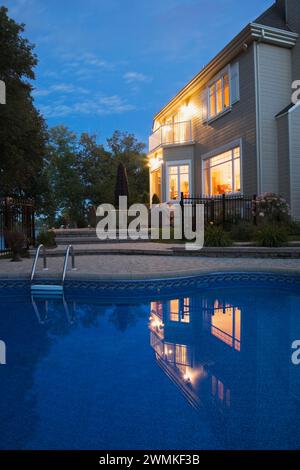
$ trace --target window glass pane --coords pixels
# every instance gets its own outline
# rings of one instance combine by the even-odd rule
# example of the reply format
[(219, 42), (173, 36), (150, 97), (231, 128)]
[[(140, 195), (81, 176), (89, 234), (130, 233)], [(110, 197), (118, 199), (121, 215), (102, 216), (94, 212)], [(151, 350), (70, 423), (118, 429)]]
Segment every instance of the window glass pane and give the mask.
[(210, 103), (210, 117), (214, 117), (216, 114), (216, 100), (215, 89), (215, 85), (214, 85), (210, 87), (210, 95), (209, 99)]
[(230, 150), (210, 159), (210, 167), (215, 166), (232, 160), (232, 151)]
[(205, 186), (205, 195), (210, 195), (210, 187), (209, 183), (210, 179), (210, 175), (209, 166), (210, 162), (211, 161), (207, 160), (205, 162), (204, 168)]
[(170, 321), (178, 322), (179, 320), (179, 299), (175, 299), (170, 301)]
[(169, 167), (169, 174), (172, 175), (177, 175), (178, 173), (178, 167), (176, 166), (172, 166), (174, 167)]
[(240, 162), (240, 158), (238, 158), (234, 160), (234, 191), (236, 192), (240, 192), (241, 190), (241, 173)]
[(232, 184), (232, 161), (213, 167), (210, 171), (211, 173), (211, 191), (213, 195), (219, 195), (233, 191)]
[(171, 174), (169, 178), (169, 191), (170, 199), (173, 200), (178, 199), (178, 175), (173, 175)]
[(155, 193), (159, 198), (161, 201), (161, 169), (160, 169), (151, 173), (151, 192), (154, 196)]
[(240, 147), (236, 147), (233, 151), (234, 155), (234, 158), (240, 158)]
[(181, 365), (189, 365), (188, 354), (187, 346), (185, 345), (176, 345), (176, 364)]
[(180, 192), (184, 192), (183, 193), (186, 198), (189, 194), (189, 175), (187, 174), (181, 174), (180, 177)]
[(228, 74), (225, 74), (223, 78), (224, 96), (224, 108), (228, 108), (230, 104), (230, 93), (229, 82), (229, 78)]
[(187, 174), (189, 173), (189, 169), (188, 165), (184, 166), (186, 165), (182, 165), (181, 167), (180, 165), (180, 174)]
[(217, 114), (221, 112), (222, 112), (223, 108), (222, 83), (222, 79), (219, 79), (217, 82), (216, 86), (217, 88)]

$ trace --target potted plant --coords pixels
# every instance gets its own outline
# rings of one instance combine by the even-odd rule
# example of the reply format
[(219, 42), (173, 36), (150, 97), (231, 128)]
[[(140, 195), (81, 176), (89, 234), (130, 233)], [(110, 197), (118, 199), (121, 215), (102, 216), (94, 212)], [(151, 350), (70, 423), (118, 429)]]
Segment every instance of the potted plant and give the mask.
[(26, 246), (26, 237), (23, 232), (13, 231), (7, 231), (5, 235), (5, 240), (8, 247), (12, 252), (12, 259), (11, 261), (15, 262), (19, 262), (22, 260), (21, 256), (22, 252)]

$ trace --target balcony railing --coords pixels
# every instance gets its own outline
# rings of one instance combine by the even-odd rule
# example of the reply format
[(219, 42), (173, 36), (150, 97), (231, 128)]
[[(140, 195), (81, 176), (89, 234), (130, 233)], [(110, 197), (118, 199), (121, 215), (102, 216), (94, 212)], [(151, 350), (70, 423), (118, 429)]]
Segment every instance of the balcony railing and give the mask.
[(167, 124), (162, 126), (155, 131), (149, 138), (149, 151), (151, 152), (157, 148), (163, 145), (182, 144), (192, 143), (192, 121), (186, 121), (184, 122), (179, 122), (171, 124)]

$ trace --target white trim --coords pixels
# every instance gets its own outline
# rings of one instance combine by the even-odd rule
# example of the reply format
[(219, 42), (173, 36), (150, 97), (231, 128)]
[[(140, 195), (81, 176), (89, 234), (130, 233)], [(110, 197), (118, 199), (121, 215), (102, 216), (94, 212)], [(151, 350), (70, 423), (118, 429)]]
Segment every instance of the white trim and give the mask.
[[(230, 64), (230, 103), (231, 107), (240, 101), (240, 65), (239, 61), (236, 61)], [(235, 66), (236, 68), (237, 74), (237, 95), (235, 100), (233, 102), (232, 95), (232, 71), (234, 68)]]
[[(189, 190), (190, 194), (193, 194), (193, 190), (192, 171), (192, 164), (193, 160), (191, 159), (187, 159), (189, 160), (183, 160), (167, 161), (166, 164), (166, 202), (173, 202), (173, 204), (176, 200), (169, 200), (169, 167), (189, 166)], [(180, 186), (178, 189), (179, 196), (177, 200), (178, 201), (180, 200)]]
[(255, 84), (256, 118), (256, 147), (257, 159), (256, 157), (257, 165), (256, 171), (257, 173), (257, 193), (260, 194), (262, 193), (262, 166), (261, 157), (262, 153), (261, 130), (260, 103), (260, 91), (259, 68), (259, 44), (255, 42), (254, 45), (254, 68), (255, 68), (254, 72)]
[[(243, 185), (244, 187), (243, 180), (243, 145), (242, 138), (231, 142), (221, 147), (214, 149), (214, 150), (202, 155), (201, 162), (201, 176), (202, 190), (202, 194), (205, 194), (205, 165), (206, 161), (212, 158), (228, 151), (231, 151), (238, 147), (240, 148), (240, 192), (234, 192), (231, 194), (243, 194)], [(234, 179), (233, 182), (234, 185)]]
[[(208, 103), (208, 113), (207, 122), (210, 122), (225, 114), (226, 112), (231, 111), (231, 81), (230, 64), (225, 67), (218, 73), (207, 83), (206, 87)], [(218, 102), (217, 93), (217, 89), (216, 85), (219, 80), (222, 80), (222, 111), (217, 112), (217, 100)], [(229, 99), (229, 106), (224, 108), (224, 81), (223, 79), (226, 74), (228, 75)], [(215, 85), (215, 102), (216, 110), (215, 108), (216, 113), (212, 117), (211, 112), (210, 88)]]
[(219, 119), (225, 115), (231, 112), (232, 110), (232, 106), (229, 107), (225, 109), (221, 112), (213, 117), (209, 118), (205, 121), (203, 121), (209, 124)]
[(288, 143), (289, 147), (288, 151), (289, 167), (289, 190), (290, 202), (290, 206), (291, 214), (293, 214), (293, 209), (294, 205), (293, 201), (292, 182), (292, 158), (291, 160), (292, 153), (292, 149), (291, 122), (291, 113), (288, 113)]

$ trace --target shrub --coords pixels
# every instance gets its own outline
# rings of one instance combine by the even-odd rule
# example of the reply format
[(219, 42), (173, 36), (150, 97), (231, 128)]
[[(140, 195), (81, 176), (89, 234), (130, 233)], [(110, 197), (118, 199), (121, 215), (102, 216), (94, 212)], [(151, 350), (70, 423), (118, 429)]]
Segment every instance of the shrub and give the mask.
[(288, 235), (286, 229), (277, 225), (269, 224), (264, 226), (258, 231), (256, 235), (256, 239), (259, 245), (265, 247), (279, 247), (285, 245), (288, 241)]
[(288, 225), (288, 227), (287, 227), (289, 235), (296, 236), (300, 236), (300, 222), (295, 221), (291, 221)]
[(17, 262), (21, 261), (21, 255), (22, 251), (26, 248), (27, 239), (23, 232), (13, 231), (7, 231), (5, 234), (5, 240), (8, 247), (12, 252), (13, 254), (12, 261)]
[(255, 226), (252, 223), (244, 221), (241, 221), (235, 225), (231, 228), (230, 234), (233, 240), (243, 242), (251, 241), (254, 238), (256, 230)]
[(87, 221), (83, 218), (82, 218), (77, 221), (77, 225), (76, 223), (78, 229), (82, 229), (87, 227)]
[(54, 247), (56, 246), (55, 237), (55, 233), (52, 231), (42, 230), (44, 231), (41, 231), (37, 238), (38, 245), (39, 244), (43, 244), (45, 247), (50, 248)]
[(210, 247), (225, 247), (230, 246), (232, 245), (232, 241), (228, 233), (224, 231), (222, 227), (218, 226), (210, 225), (205, 230), (205, 246)]
[(160, 204), (160, 200), (157, 194), (153, 194), (152, 199), (152, 203), (153, 205), (157, 205)]
[(286, 222), (289, 220), (290, 210), (288, 205), (285, 199), (273, 193), (266, 193), (257, 197), (255, 202), (256, 206), (256, 213), (259, 221), (274, 222)]

